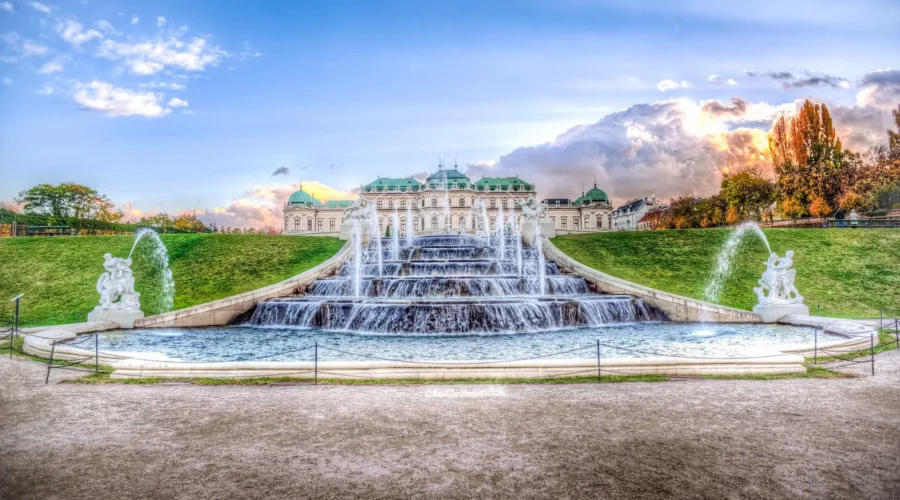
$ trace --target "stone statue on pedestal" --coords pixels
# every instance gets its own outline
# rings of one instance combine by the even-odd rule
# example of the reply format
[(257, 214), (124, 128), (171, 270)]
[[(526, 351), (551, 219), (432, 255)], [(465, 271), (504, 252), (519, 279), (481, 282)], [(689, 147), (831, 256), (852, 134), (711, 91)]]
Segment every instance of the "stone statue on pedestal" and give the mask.
[(112, 257), (108, 252), (104, 256), (104, 267), (106, 271), (99, 277), (96, 288), (100, 296), (100, 303), (88, 316), (89, 321), (113, 321), (119, 323), (121, 327), (129, 328), (133, 327), (134, 320), (144, 316), (140, 309), (140, 294), (134, 290), (134, 278), (130, 266), (133, 260)]
[(796, 269), (792, 269), (794, 251), (787, 251), (784, 257), (780, 257), (773, 251), (765, 263), (766, 269), (758, 282), (759, 286), (753, 289), (758, 297), (758, 304), (752, 310), (762, 315), (764, 322), (773, 322), (788, 314), (809, 314), (808, 308), (802, 304), (804, 298), (799, 292), (794, 284), (796, 277)]
[(538, 202), (534, 195), (530, 195), (525, 201), (520, 203), (519, 206), (522, 210), (526, 220), (535, 221), (547, 221), (547, 212), (548, 206), (544, 203)]

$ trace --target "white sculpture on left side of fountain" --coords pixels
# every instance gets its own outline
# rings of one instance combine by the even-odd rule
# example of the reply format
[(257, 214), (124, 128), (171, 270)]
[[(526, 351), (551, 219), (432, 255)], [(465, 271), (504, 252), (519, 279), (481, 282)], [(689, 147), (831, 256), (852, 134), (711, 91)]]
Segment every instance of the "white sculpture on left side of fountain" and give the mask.
[(766, 269), (758, 282), (759, 286), (753, 289), (758, 297), (758, 305), (754, 306), (753, 311), (761, 315), (764, 323), (772, 323), (789, 314), (809, 315), (809, 308), (803, 304), (803, 297), (795, 287), (796, 269), (792, 269), (794, 252), (789, 250), (784, 257), (779, 257), (775, 252), (771, 253), (765, 263)]
[(88, 314), (88, 321), (114, 321), (124, 328), (132, 328), (135, 320), (143, 317), (144, 313), (140, 309), (140, 294), (134, 290), (134, 277), (130, 267), (132, 262), (130, 258), (123, 259), (114, 257), (106, 252), (103, 264), (105, 271), (98, 280), (96, 288), (100, 296), (100, 304)]

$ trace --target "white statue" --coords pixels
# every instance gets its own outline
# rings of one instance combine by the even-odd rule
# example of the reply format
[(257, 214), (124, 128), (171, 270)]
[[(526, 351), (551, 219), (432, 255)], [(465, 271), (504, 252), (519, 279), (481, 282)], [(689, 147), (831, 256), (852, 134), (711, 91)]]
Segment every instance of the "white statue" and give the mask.
[[(94, 311), (111, 310), (140, 311), (140, 294), (134, 290), (134, 278), (130, 266), (133, 260), (112, 257), (110, 253), (105, 253), (103, 266), (107, 270), (99, 278), (96, 288), (100, 295), (100, 303)], [(121, 298), (120, 302), (115, 301)]]
[(519, 206), (522, 210), (526, 220), (535, 221), (542, 221), (547, 220), (547, 211), (548, 207), (547, 204), (538, 202), (534, 195), (530, 195), (525, 201), (520, 203)]
[(766, 270), (758, 282), (760, 286), (753, 289), (758, 294), (759, 305), (774, 304), (802, 304), (803, 296), (799, 294), (794, 284), (796, 276), (796, 270), (791, 268), (793, 264), (793, 251), (787, 251), (784, 257), (779, 257), (773, 251), (765, 263)]
[(344, 210), (344, 220), (359, 219), (365, 219), (370, 211), (368, 209), (370, 202), (362, 197), (360, 197)]

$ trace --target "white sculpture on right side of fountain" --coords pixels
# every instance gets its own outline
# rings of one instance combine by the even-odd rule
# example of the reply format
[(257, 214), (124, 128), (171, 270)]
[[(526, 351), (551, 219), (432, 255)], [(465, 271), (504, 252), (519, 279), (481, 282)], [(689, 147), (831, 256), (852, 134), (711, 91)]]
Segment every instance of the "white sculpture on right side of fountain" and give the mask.
[(789, 250), (784, 257), (779, 257), (775, 252), (771, 253), (765, 263), (766, 269), (758, 282), (760, 286), (753, 288), (758, 297), (758, 305), (754, 306), (753, 311), (761, 315), (763, 322), (772, 323), (789, 314), (809, 315), (809, 308), (803, 304), (803, 297), (795, 287), (796, 269), (792, 269), (794, 252)]

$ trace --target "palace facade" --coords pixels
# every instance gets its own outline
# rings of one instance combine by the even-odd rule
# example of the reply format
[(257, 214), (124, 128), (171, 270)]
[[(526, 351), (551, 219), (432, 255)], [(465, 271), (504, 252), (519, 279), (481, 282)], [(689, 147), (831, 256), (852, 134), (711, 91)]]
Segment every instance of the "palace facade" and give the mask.
[[(423, 182), (411, 178), (379, 178), (361, 187), (360, 196), (376, 206), (382, 233), (391, 225), (392, 217), (396, 209), (400, 220), (399, 232), (405, 235), (407, 218), (411, 213), (414, 233), (419, 234), (442, 232), (472, 232), (484, 228), (475, 227), (479, 219), (473, 210), (477, 199), (485, 203), (491, 231), (496, 228), (496, 220), (501, 210), (507, 217), (512, 209), (521, 218), (519, 204), (536, 193), (534, 184), (516, 177), (483, 177), (475, 182), (456, 168), (440, 168)], [(574, 201), (567, 199), (544, 199), (548, 206), (548, 214), (558, 232), (587, 231), (612, 231), (612, 208), (606, 193), (595, 186)], [(345, 209), (352, 204), (353, 200), (333, 200), (322, 203), (304, 190), (293, 192), (284, 208), (284, 234), (335, 234), (340, 232)]]

